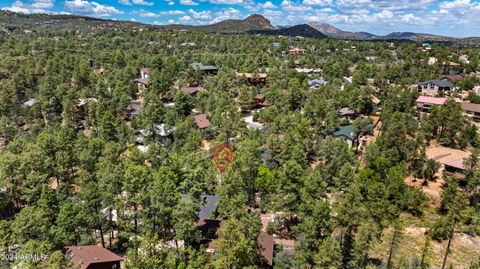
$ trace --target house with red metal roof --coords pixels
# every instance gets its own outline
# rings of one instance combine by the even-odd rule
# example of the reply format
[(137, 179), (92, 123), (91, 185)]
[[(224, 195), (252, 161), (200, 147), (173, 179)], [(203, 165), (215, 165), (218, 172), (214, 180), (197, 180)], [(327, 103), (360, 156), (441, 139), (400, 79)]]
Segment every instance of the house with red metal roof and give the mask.
[(417, 110), (424, 112), (425, 112), (429, 111), (432, 107), (437, 106), (441, 106), (446, 102), (448, 98), (444, 97), (437, 97), (423, 96), (419, 96), (416, 101), (417, 106)]

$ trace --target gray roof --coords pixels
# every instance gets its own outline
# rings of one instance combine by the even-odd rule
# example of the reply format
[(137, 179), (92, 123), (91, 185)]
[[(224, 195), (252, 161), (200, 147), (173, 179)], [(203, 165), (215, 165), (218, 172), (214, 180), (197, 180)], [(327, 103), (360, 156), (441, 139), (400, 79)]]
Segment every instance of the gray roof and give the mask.
[(217, 197), (219, 196), (209, 195), (201, 195), (200, 199), (202, 204), (200, 205), (200, 209), (198, 213), (198, 217), (201, 219), (210, 219), (214, 218), (214, 213), (216, 210), (219, 198)]
[(38, 103), (38, 100), (33, 98), (28, 99), (26, 102), (22, 103), (26, 106), (30, 107)]
[(453, 87), (453, 84), (447, 81), (441, 80), (431, 80), (429, 81), (419, 82), (418, 85), (423, 85), (432, 83), (433, 84), (437, 85), (439, 87)]
[(340, 115), (341, 116), (354, 115), (356, 112), (354, 110), (347, 107), (344, 107), (338, 110), (338, 111)]
[(199, 63), (195, 62), (197, 63), (192, 63), (191, 66), (193, 69), (199, 69), (203, 71), (208, 70), (218, 70), (218, 68), (214, 66), (208, 66), (201, 64), (203, 63)]
[[(214, 195), (201, 195), (200, 197), (200, 201), (199, 210), (197, 213), (198, 218), (201, 219), (215, 219), (215, 213), (217, 208), (219, 197)], [(187, 194), (181, 194), (182, 198), (186, 200), (190, 200), (190, 196)]]
[(310, 80), (309, 79), (308, 84), (311, 88), (313, 86), (317, 86), (322, 85), (327, 83), (323, 78), (322, 76), (321, 78), (317, 79)]

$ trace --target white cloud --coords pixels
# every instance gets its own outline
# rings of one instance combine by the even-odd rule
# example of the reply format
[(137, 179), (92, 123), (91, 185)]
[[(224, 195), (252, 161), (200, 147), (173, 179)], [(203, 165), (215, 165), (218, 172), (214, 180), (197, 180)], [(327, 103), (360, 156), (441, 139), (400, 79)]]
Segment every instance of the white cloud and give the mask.
[(410, 24), (421, 24), (422, 22), (422, 20), (412, 13), (410, 13), (400, 16), (400, 20), (405, 23)]
[(197, 3), (192, 0), (180, 0), (180, 4), (185, 5), (195, 6), (199, 4)]
[(53, 13), (49, 10), (54, 7), (54, 0), (32, 0), (24, 2), (24, 1), (17, 0), (11, 4), (11, 6), (3, 8), (2, 9), (11, 11), (16, 12), (28, 14), (33, 13)]
[(480, 11), (480, 2), (473, 2), (469, 0), (453, 0), (455, 1), (447, 2), (443, 2), (439, 4), (440, 11), (444, 13), (444, 14), (449, 13), (458, 14), (462, 15), (465, 14), (469, 14), (469, 12), (473, 12)]
[(211, 15), (209, 11), (201, 11), (197, 12), (192, 9), (189, 9), (188, 12), (193, 19), (198, 20), (209, 20), (211, 19)]
[(172, 10), (168, 11), (168, 14), (171, 15), (182, 15), (186, 13), (186, 12), (179, 10)]
[(91, 2), (84, 0), (73, 0), (71, 1), (65, 1), (65, 7), (70, 10), (74, 12), (83, 13), (100, 16), (104, 17), (113, 15), (114, 14), (123, 14), (124, 12), (115, 8), (115, 7), (111, 6), (103, 5), (93, 1)]
[(284, 11), (293, 12), (297, 12), (312, 11), (313, 9), (309, 6), (304, 5), (299, 3), (294, 3), (289, 0), (284, 0), (281, 2), (281, 6)]
[(241, 12), (237, 9), (233, 8), (226, 8), (221, 11), (215, 13), (215, 18), (207, 23), (216, 23), (224, 20), (231, 19), (239, 19), (243, 17)]
[(188, 22), (192, 21), (192, 17), (191, 17), (187, 15), (183, 16), (179, 19), (181, 22)]
[(132, 12), (132, 14), (136, 14), (141, 17), (150, 18), (156, 18), (160, 16), (160, 14), (155, 13), (141, 9), (142, 10), (137, 10)]
[(242, 4), (243, 2), (243, 0), (210, 0), (210, 3), (217, 4), (224, 4), (235, 5)]
[(354, 10), (359, 9), (367, 9), (373, 11), (391, 10), (392, 11), (412, 11), (425, 10), (436, 3), (436, 0), (398, 0), (394, 1), (388, 0), (337, 0), (336, 3), (338, 8), (342, 9), (346, 11)]
[(394, 13), (391, 11), (387, 10), (383, 10), (382, 12), (374, 14), (374, 18), (380, 19), (381, 20), (385, 20), (392, 19), (394, 17)]
[(170, 6), (172, 6), (176, 4), (172, 1), (169, 1), (168, 4)]
[(306, 5), (313, 5), (324, 6), (333, 4), (333, 1), (331, 0), (305, 0), (302, 2)]
[(118, 2), (121, 4), (131, 6), (132, 4), (141, 5), (149, 6), (153, 6), (154, 4), (153, 2), (149, 2), (144, 0), (119, 0)]
[(322, 12), (329, 13), (331, 12), (333, 12), (335, 11), (331, 8), (324, 8), (319, 10)]
[(139, 5), (153, 6), (154, 4), (153, 2), (149, 2), (144, 0), (132, 0), (133, 3)]
[(264, 9), (272, 9), (279, 8), (270, 1), (265, 2), (262, 6)]

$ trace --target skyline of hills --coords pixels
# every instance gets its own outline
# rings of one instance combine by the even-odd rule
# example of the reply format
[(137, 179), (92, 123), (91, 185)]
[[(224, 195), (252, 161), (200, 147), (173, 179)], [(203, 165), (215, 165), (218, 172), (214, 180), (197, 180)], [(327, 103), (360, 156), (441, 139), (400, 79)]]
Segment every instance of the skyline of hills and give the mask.
[(345, 31), (336, 27), (331, 24), (322, 22), (311, 22), (307, 24), (303, 24), (288, 26), (273, 26), (267, 18), (259, 14), (253, 14), (242, 20), (234, 20), (230, 19), (221, 21), (213, 24), (201, 25), (185, 25), (177, 24), (163, 25), (145, 24), (137, 22), (112, 20), (74, 15), (25, 14), (6, 11), (0, 11), (0, 26), (6, 27), (17, 26), (32, 26), (42, 28), (66, 28), (70, 27), (76, 29), (82, 25), (111, 27), (134, 26), (141, 26), (149, 28), (176, 30), (185, 30), (231, 34), (238, 33), (243, 33), (273, 35), (298, 36), (312, 38), (329, 38), (373, 41), (392, 40), (426, 41), (453, 42), (459, 41), (471, 45), (480, 45), (480, 37), (472, 37), (460, 38), (423, 33), (405, 32), (398, 31), (383, 36), (361, 31), (357, 32)]

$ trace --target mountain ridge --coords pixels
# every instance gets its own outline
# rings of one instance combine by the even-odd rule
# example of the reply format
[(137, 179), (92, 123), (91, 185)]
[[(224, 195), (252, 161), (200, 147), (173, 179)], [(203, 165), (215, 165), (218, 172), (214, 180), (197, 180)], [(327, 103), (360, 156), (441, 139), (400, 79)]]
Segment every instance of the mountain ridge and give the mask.
[(259, 14), (253, 14), (242, 20), (238, 19), (230, 19), (207, 25), (183, 25), (179, 24), (161, 25), (157, 25), (128, 21), (120, 21), (109, 19), (96, 18), (78, 15), (64, 14), (30, 14), (18, 13), (4, 10), (0, 10), (0, 26), (17, 27), (58, 28), (78, 29), (84, 27), (142, 27), (155, 29), (184, 30), (232, 34), (235, 33), (256, 34), (298, 36), (317, 38), (323, 38), (327, 37), (332, 38), (354, 40), (380, 41), (387, 40), (406, 40), (416, 42), (428, 41), (451, 42), (455, 42), (459, 41), (466, 44), (479, 46), (480, 42), (480, 37), (469, 37), (461, 38), (444, 36), (425, 33), (403, 32), (393, 32), (386, 35), (377, 35), (366, 32), (356, 32), (344, 31), (328, 23), (313, 22), (291, 26), (280, 26), (274, 27), (267, 18)]
[(307, 24), (299, 24), (301, 25), (297, 25), (289, 27), (272, 30), (252, 30), (247, 32), (250, 33), (255, 34), (274, 35), (291, 36), (296, 37), (294, 36), (299, 36), (307, 38), (326, 38), (327, 36), (319, 31), (312, 27)]

